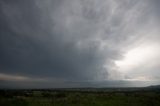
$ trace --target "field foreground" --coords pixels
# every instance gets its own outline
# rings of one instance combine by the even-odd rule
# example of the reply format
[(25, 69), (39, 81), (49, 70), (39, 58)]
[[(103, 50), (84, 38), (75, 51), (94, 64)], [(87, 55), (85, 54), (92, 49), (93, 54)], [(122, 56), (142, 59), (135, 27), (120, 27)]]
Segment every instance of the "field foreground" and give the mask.
[(148, 91), (142, 90), (132, 90), (134, 91), (118, 90), (113, 91), (97, 90), (92, 90), (86, 89), (88, 90), (0, 90), (0, 106), (160, 106), (160, 91), (158, 90), (146, 90)]

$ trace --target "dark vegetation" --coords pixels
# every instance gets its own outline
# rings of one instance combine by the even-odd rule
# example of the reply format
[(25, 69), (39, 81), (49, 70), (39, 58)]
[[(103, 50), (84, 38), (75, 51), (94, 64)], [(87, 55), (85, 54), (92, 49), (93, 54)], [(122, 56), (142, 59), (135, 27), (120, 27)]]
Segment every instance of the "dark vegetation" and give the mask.
[(0, 106), (160, 106), (160, 90), (156, 88), (152, 89), (140, 89), (136, 88), (128, 89), (130, 88), (122, 89), (119, 88), (115, 89), (97, 89), (87, 88), (85, 89), (58, 89), (38, 90), (0, 90)]

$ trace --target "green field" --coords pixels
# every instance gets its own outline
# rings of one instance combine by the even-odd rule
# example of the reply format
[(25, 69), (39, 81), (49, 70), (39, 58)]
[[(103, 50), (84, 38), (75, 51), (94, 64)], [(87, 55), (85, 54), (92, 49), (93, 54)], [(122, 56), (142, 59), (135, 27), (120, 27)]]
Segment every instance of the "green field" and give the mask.
[(104, 91), (78, 91), (67, 91), (43, 90), (12, 90), (6, 91), (2, 90), (1, 92), (0, 90), (0, 106), (160, 106), (160, 92), (158, 91), (124, 91)]

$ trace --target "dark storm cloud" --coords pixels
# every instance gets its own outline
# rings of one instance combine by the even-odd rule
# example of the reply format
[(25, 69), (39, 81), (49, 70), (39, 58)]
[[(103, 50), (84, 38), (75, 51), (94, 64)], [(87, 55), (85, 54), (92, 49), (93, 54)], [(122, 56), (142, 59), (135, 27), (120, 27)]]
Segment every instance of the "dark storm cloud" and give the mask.
[[(52, 18), (56, 17), (54, 12), (54, 8), (59, 7), (58, 1), (52, 2), (53, 6), (53, 16), (51, 17), (47, 15), (51, 12), (47, 12), (47, 8), (38, 7), (35, 1), (29, 0), (31, 1), (25, 1), (17, 0), (13, 2), (2, 0), (0, 4), (1, 6), (1, 15), (0, 19), (1, 25), (0, 34), (1, 40), (0, 38), (1, 51), (0, 55), (1, 71), (3, 73), (11, 73), (15, 74), (16, 73), (24, 75), (38, 76), (49, 77), (61, 77), (65, 79), (73, 79), (77, 80), (82, 79), (92, 79), (96, 78), (98, 74), (104, 71), (103, 66), (105, 62), (104, 55), (102, 51), (101, 53), (98, 47), (99, 45), (97, 42), (93, 41), (88, 42), (81, 47), (77, 48), (77, 42), (80, 40), (90, 39), (82, 31), (79, 36), (73, 35), (68, 33), (64, 31), (66, 29), (58, 29), (61, 31), (57, 31), (56, 29), (59, 23), (55, 22)], [(112, 51), (108, 51), (108, 55), (112, 55)], [(78, 30), (80, 29), (75, 29)]]
[[(85, 81), (116, 80), (120, 80), (124, 78), (116, 67), (115, 61), (123, 59), (124, 53), (133, 48), (141, 42), (148, 42), (148, 37), (151, 42), (159, 41), (159, 37), (154, 32), (154, 30), (159, 31), (157, 25), (159, 13), (158, 1), (138, 0), (124, 0), (120, 1), (116, 0), (13, 0), (1, 0), (0, 3), (0, 72), (1, 80), (9, 79), (21, 80), (21, 78), (29, 81), (33, 80), (33, 86), (35, 81), (49, 80), (48, 85), (52, 82), (59, 81), (63, 82), (68, 81)], [(152, 68), (148, 70), (154, 69)]]

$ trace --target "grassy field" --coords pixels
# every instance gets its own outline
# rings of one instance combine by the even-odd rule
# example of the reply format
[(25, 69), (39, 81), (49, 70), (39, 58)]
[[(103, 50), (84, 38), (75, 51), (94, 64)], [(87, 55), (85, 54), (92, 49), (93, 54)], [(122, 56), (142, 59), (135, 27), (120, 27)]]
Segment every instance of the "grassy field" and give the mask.
[(53, 90), (1, 90), (0, 93), (0, 106), (160, 106), (160, 92), (158, 91), (73, 91), (75, 90), (67, 91), (63, 90), (59, 91)]

